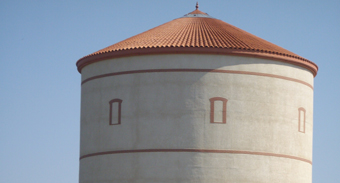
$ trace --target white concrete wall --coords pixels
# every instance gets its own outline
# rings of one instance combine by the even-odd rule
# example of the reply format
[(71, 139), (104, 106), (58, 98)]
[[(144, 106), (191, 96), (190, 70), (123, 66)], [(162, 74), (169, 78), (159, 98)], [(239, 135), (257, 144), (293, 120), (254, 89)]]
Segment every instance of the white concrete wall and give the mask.
[[(273, 77), (235, 73), (197, 72), (140, 72), (99, 78), (85, 82), (82, 86), (81, 113), (81, 149), (80, 156), (95, 155), (80, 159), (80, 183), (134, 182), (230, 182), (311, 183), (312, 165), (306, 161), (312, 161), (313, 105), (313, 89), (302, 82), (313, 85), (313, 76), (311, 72), (303, 68), (285, 63), (255, 58), (217, 55), (158, 55), (118, 58), (91, 64), (82, 69), (82, 81), (99, 75), (127, 71), (158, 69), (214, 69), (232, 71), (244, 71), (261, 74), (270, 74), (298, 80), (299, 82)], [(227, 124), (210, 124), (210, 105), (209, 98), (222, 97), (227, 99)], [(122, 99), (121, 125), (109, 125), (109, 101), (116, 98)], [(94, 153), (104, 153), (125, 150), (140, 150), (142, 149), (174, 149), (180, 151), (184, 149), (207, 150), (209, 152), (141, 152), (98, 155)], [(301, 106), (306, 110), (306, 128), (305, 133), (298, 132), (298, 110)], [(250, 152), (250, 154), (238, 153), (226, 153), (230, 151)], [(222, 153), (213, 153), (214, 150), (227, 150)]]

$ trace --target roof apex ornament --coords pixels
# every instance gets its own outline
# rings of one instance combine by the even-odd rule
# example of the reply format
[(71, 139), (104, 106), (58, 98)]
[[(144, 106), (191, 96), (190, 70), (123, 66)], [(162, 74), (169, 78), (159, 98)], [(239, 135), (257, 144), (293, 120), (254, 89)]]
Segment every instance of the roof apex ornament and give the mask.
[(198, 1), (196, 3), (196, 10), (198, 10), (199, 6)]

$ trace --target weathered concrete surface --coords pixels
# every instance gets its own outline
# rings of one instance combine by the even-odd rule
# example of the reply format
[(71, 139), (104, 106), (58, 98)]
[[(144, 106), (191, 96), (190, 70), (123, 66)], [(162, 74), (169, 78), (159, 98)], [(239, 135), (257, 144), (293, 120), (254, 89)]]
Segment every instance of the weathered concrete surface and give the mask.
[[(230, 182), (311, 183), (312, 164), (307, 161), (312, 161), (313, 105), (313, 77), (311, 72), (303, 68), (285, 63), (257, 58), (216, 55), (186, 55), (159, 55), (118, 58), (95, 63), (84, 67), (82, 71), (82, 81), (86, 81), (82, 86), (81, 113), (81, 138), (80, 183), (133, 182)], [(222, 97), (227, 99), (227, 124), (210, 124), (210, 105), (209, 98)], [(110, 100), (117, 98), (122, 100), (120, 125), (109, 125)], [(305, 134), (298, 131), (300, 106), (306, 110)], [(131, 73), (99, 78), (87, 81), (87, 79), (103, 74), (116, 73), (125, 71), (139, 71)], [(187, 71), (165, 72), (151, 72), (155, 69), (188, 69)], [(207, 69), (233, 71), (228, 73), (208, 72), (198, 72), (198, 69)], [(163, 150), (166, 152), (133, 152), (133, 150)], [(198, 150), (195, 152), (180, 152), (184, 149)], [(113, 153), (117, 151), (129, 151), (129, 153)], [(221, 153), (214, 150), (230, 150)], [(249, 152), (249, 154), (235, 152)], [(272, 74), (265, 76), (260, 74)]]

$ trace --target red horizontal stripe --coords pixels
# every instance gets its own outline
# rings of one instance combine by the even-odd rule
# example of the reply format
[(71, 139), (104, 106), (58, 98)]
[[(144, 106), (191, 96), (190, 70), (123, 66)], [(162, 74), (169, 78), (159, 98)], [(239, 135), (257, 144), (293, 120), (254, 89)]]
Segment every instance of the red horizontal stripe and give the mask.
[(86, 79), (80, 84), (83, 84), (92, 80), (93, 80), (106, 77), (122, 75), (130, 74), (145, 73), (167, 72), (206, 72), (219, 73), (238, 74), (250, 75), (259, 76), (269, 77), (281, 79), (296, 82), (307, 86), (313, 89), (313, 86), (306, 82), (296, 79), (288, 77), (278, 75), (263, 73), (244, 71), (226, 70), (212, 69), (150, 69), (146, 70), (138, 70), (126, 71), (109, 73), (95, 76)]
[(141, 153), (162, 152), (187, 152), (208, 153), (217, 153), (238, 154), (242, 154), (255, 155), (268, 156), (284, 158), (292, 159), (301, 161), (306, 162), (312, 165), (312, 161), (310, 160), (294, 156), (288, 155), (279, 154), (262, 152), (243, 151), (237, 150), (220, 150), (200, 149), (137, 149), (135, 150), (123, 150), (111, 151), (101, 152), (84, 155), (80, 157), (80, 160), (86, 158), (96, 156), (105, 155), (116, 154), (137, 153)]

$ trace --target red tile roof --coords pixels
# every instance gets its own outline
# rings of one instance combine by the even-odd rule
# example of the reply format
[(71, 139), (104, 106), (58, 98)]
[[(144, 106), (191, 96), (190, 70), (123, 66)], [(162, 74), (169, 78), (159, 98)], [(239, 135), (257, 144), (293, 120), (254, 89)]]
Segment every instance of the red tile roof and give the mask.
[[(237, 55), (250, 56), (274, 59), (295, 64), (306, 68), (310, 70), (316, 75), (318, 68), (316, 64), (289, 51), (249, 33), (229, 24), (217, 19), (212, 18), (198, 9), (181, 18), (176, 19), (137, 35), (100, 50), (82, 58), (77, 63), (79, 73), (85, 65), (98, 61), (111, 58), (145, 54), (187, 53), (210, 54), (218, 54)], [(192, 17), (197, 15), (197, 17)]]
[(208, 14), (201, 11), (197, 9), (192, 12), (188, 13), (189, 14), (199, 14), (208, 15)]

